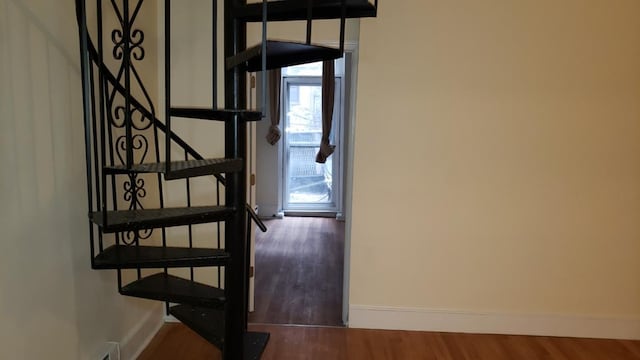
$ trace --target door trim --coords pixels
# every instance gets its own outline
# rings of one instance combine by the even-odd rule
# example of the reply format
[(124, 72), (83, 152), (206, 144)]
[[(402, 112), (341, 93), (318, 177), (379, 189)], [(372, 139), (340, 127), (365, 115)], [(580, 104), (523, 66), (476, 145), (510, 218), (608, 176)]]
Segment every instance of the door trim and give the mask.
[(282, 186), (281, 199), (283, 212), (288, 213), (296, 212), (337, 213), (341, 212), (343, 207), (343, 179), (344, 168), (343, 155), (344, 134), (343, 130), (344, 114), (344, 93), (343, 87), (344, 77), (340, 76), (336, 77), (335, 105), (334, 108), (337, 108), (333, 115), (334, 126), (332, 130), (334, 137), (335, 152), (331, 155), (332, 173), (332, 203), (326, 204), (302, 203), (289, 203), (289, 187), (288, 183), (289, 177), (288, 168), (290, 152), (289, 151), (289, 136), (286, 130), (288, 124), (286, 115), (289, 102), (289, 86), (302, 85), (321, 86), (322, 78), (317, 76), (284, 76), (282, 79), (282, 111), (281, 115), (282, 135), (282, 145), (280, 154), (282, 167), (280, 172)]

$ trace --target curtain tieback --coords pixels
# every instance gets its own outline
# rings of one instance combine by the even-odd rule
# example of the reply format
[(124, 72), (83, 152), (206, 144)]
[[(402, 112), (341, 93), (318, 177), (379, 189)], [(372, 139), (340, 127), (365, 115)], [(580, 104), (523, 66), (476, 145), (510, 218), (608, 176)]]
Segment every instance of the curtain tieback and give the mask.
[(277, 125), (271, 125), (268, 132), (266, 136), (266, 139), (269, 144), (274, 145), (278, 142), (281, 137), (281, 132)]
[(320, 149), (316, 157), (316, 162), (319, 163), (326, 163), (327, 158), (332, 154), (334, 153), (335, 149), (335, 145), (330, 145), (329, 141), (327, 140), (323, 140), (320, 145)]

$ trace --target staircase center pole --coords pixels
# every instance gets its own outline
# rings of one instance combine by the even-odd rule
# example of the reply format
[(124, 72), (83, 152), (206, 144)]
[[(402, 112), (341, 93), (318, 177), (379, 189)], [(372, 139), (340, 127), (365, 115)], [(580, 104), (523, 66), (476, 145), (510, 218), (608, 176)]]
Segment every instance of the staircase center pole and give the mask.
[[(246, 278), (248, 274), (246, 259), (247, 246), (246, 233), (246, 213), (244, 205), (246, 201), (246, 123), (236, 115), (234, 121), (225, 122), (225, 158), (242, 158), (245, 162), (245, 167), (243, 171), (227, 175), (225, 194), (226, 206), (233, 206), (236, 210), (231, 218), (225, 223), (225, 248), (230, 252), (232, 259), (231, 264), (225, 272), (225, 286), (228, 296), (225, 331), (224, 359), (243, 359), (243, 335), (246, 331), (247, 325), (246, 303), (247, 299)], [(224, 0), (224, 51), (225, 59), (246, 49), (246, 23), (235, 18), (233, 8), (246, 5), (246, 0)], [(225, 71), (225, 109), (246, 109), (246, 90), (245, 71), (241, 71), (237, 66)]]

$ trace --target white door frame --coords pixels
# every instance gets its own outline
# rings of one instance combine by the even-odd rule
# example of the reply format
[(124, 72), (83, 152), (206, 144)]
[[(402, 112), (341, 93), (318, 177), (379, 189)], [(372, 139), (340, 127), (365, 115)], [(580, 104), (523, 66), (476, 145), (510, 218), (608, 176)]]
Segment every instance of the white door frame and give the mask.
[(287, 123), (286, 112), (289, 99), (288, 87), (291, 85), (308, 85), (317, 86), (322, 84), (322, 77), (318, 76), (283, 76), (282, 83), (282, 112), (281, 116), (282, 144), (280, 156), (282, 166), (280, 170), (282, 187), (281, 200), (283, 210), (288, 213), (302, 213), (307, 214), (320, 215), (324, 212), (335, 214), (342, 212), (343, 202), (343, 159), (342, 155), (343, 151), (342, 147), (344, 143), (343, 138), (343, 122), (344, 118), (343, 89), (343, 76), (336, 77), (336, 81), (335, 103), (338, 109), (333, 115), (334, 127), (332, 131), (334, 135), (334, 144), (337, 148), (332, 156), (332, 175), (333, 183), (332, 187), (333, 203), (331, 206), (310, 204), (302, 204), (298, 205), (288, 203), (289, 188), (288, 183), (288, 156), (289, 158), (288, 146), (289, 136), (286, 131)]
[[(345, 62), (345, 72), (343, 90), (348, 101), (344, 103), (345, 110), (342, 123), (344, 128), (344, 150), (342, 154), (343, 160), (343, 205), (342, 213), (337, 216), (345, 221), (345, 244), (344, 253), (342, 317), (344, 325), (348, 325), (350, 289), (351, 236), (352, 220), (352, 197), (354, 153), (355, 127), (357, 95), (358, 61), (358, 42), (348, 41), (345, 44), (345, 51), (348, 55)], [(319, 45), (338, 47), (339, 42), (324, 42)], [(254, 304), (253, 285), (249, 304)], [(279, 155), (277, 162), (280, 169), (283, 164)], [(255, 247), (252, 246), (251, 257), (255, 258)], [(282, 195), (282, 185), (280, 181), (278, 192)], [(282, 196), (278, 195), (278, 201), (282, 201)], [(256, 142), (255, 135), (250, 141)], [(282, 202), (277, 207), (282, 210)], [(254, 142), (252, 148), (257, 149)], [(276, 146), (283, 146), (280, 142)], [(252, 91), (253, 96), (258, 95)], [(256, 141), (263, 141), (262, 138)]]
[(343, 164), (344, 173), (343, 190), (343, 218), (345, 221), (345, 233), (343, 279), (343, 290), (342, 319), (344, 324), (348, 327), (349, 319), (350, 279), (352, 214), (353, 184), (354, 150), (357, 92), (358, 64), (359, 59), (357, 42), (347, 42), (345, 45), (345, 73), (344, 84), (345, 98), (349, 100), (345, 102), (345, 112), (343, 121), (344, 133), (343, 139), (344, 141)]

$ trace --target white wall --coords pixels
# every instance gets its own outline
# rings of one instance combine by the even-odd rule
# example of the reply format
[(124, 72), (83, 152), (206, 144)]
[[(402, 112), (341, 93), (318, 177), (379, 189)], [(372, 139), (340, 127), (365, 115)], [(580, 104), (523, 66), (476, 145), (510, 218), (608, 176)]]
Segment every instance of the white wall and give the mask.
[(259, 214), (261, 218), (266, 218), (278, 216), (282, 209), (281, 169), (281, 165), (279, 161), (279, 155), (282, 151), (282, 142), (280, 141), (273, 146), (266, 141), (266, 137), (271, 120), (267, 118), (256, 124), (256, 202), (259, 208)]
[[(379, 18), (361, 21), (360, 53), (353, 208), (351, 288), (352, 326), (513, 332), (553, 332), (554, 325), (572, 325), (560, 332), (568, 335), (640, 337), (640, 65), (640, 2), (633, 0), (606, 2), (596, 0), (452, 1), (401, 0), (380, 2)], [(496, 314), (486, 321), (496, 321), (499, 316), (546, 316), (541, 326), (531, 323), (520, 330), (508, 323), (492, 328), (478, 314)], [(463, 322), (433, 323), (434, 315), (467, 314)], [(582, 333), (574, 326), (587, 319), (596, 319), (591, 333)]]
[(3, 313), (0, 328), (0, 359), (94, 359), (108, 340), (123, 343), (123, 359), (130, 359), (162, 321), (162, 303), (134, 300), (118, 295), (115, 274), (110, 271), (94, 271), (90, 268), (82, 113), (79, 55), (74, 5), (73, 1), (55, 2), (43, 0), (0, 0), (0, 164), (0, 226), (2, 233), (0, 244), (0, 307)]

